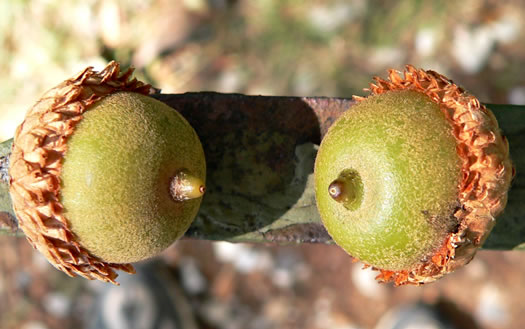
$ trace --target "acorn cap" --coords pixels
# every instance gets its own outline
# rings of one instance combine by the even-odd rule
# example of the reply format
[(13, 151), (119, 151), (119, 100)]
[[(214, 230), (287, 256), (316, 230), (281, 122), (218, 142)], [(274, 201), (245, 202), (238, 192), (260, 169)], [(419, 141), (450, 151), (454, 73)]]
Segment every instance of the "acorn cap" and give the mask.
[(154, 93), (154, 89), (149, 85), (132, 78), (133, 68), (121, 73), (119, 63), (111, 62), (102, 71), (96, 72), (90, 66), (73, 78), (65, 81), (47, 92), (28, 112), (24, 121), (16, 130), (10, 160), (10, 191), (14, 210), (18, 218), (20, 227), (33, 247), (40, 251), (53, 266), (71, 276), (79, 275), (89, 279), (96, 279), (115, 284), (116, 270), (134, 273), (134, 268), (129, 264), (108, 263), (92, 255), (75, 240), (75, 235), (71, 230), (63, 213), (63, 206), (60, 201), (60, 176), (63, 159), (67, 150), (66, 140), (73, 134), (75, 126), (94, 103), (111, 94), (121, 91), (135, 92), (146, 95)]
[[(496, 222), (495, 218), (503, 211), (507, 201), (507, 193), (514, 173), (514, 169), (509, 156), (509, 147), (506, 139), (501, 133), (494, 115), (474, 97), (442, 75), (430, 70), (421, 70), (408, 65), (403, 73), (391, 69), (387, 80), (376, 77), (368, 90), (373, 96), (393, 91), (412, 90), (426, 95), (439, 106), (446, 119), (450, 123), (456, 142), (456, 151), (461, 160), (461, 178), (459, 184), (458, 205), (453, 215), (459, 223), (457, 230), (448, 234), (442, 246), (430, 256), (413, 268), (395, 271), (372, 267), (381, 273), (375, 278), (382, 282), (393, 281), (396, 285), (413, 284), (417, 285), (431, 282), (470, 262), (479, 247), (483, 244)], [(365, 97), (353, 96), (356, 101), (363, 101)]]

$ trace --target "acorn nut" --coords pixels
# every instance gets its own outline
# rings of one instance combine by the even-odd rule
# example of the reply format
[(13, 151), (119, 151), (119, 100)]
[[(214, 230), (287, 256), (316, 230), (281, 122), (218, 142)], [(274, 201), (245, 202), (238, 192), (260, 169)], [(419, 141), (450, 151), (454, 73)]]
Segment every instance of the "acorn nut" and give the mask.
[(43, 254), (57, 268), (71, 276), (80, 275), (86, 278), (115, 283), (116, 269), (132, 273), (134, 269), (129, 263), (152, 257), (167, 247), (187, 230), (197, 213), (205, 188), (205, 161), (203, 149), (195, 131), (179, 113), (163, 103), (147, 96), (155, 91), (152, 87), (133, 78), (131, 69), (121, 73), (119, 64), (112, 62), (100, 72), (94, 71), (91, 67), (47, 92), (28, 112), (24, 121), (17, 129), (11, 155), (10, 180), (10, 192), (19, 224), (31, 244)]
[(391, 69), (388, 80), (377, 78), (370, 86), (371, 95), (365, 98), (354, 97), (357, 103), (340, 117), (329, 129), (320, 146), (315, 165), (315, 185), (317, 204), (325, 227), (336, 243), (352, 256), (379, 271), (378, 280), (382, 282), (393, 281), (396, 285), (429, 283), (469, 262), (487, 237), (495, 223), (495, 218), (504, 208), (513, 172), (507, 141), (501, 134), (493, 114), (475, 98), (440, 74), (407, 66), (404, 74)]

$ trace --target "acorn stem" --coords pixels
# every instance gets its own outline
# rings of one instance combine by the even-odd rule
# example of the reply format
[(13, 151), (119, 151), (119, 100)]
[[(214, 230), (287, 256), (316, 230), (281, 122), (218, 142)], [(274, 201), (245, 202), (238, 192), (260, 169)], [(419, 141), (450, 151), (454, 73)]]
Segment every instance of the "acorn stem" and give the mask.
[(328, 188), (328, 192), (334, 201), (341, 203), (343, 206), (349, 210), (356, 210), (360, 205), (362, 201), (363, 193), (363, 184), (360, 176), (358, 172), (352, 169), (348, 169), (340, 173), (339, 177), (330, 184)]
[(193, 175), (186, 169), (182, 169), (173, 176), (170, 183), (170, 194), (173, 200), (179, 202), (197, 198), (202, 197), (205, 192), (206, 188), (203, 181), (199, 178)]

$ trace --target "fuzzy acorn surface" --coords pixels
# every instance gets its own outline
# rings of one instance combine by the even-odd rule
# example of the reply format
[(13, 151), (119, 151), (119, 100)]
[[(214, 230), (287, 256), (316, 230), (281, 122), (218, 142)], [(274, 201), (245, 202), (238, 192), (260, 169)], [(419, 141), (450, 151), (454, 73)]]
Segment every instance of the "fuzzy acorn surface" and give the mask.
[(185, 232), (197, 213), (205, 188), (205, 158), (198, 136), (186, 120), (177, 111), (148, 96), (156, 91), (150, 86), (132, 77), (133, 69), (121, 71), (118, 62), (111, 62), (100, 72), (90, 67), (46, 92), (27, 113), (23, 122), (16, 130), (10, 160), (10, 194), (19, 224), (30, 244), (44, 255), (53, 266), (71, 276), (78, 275), (116, 284), (117, 270), (134, 273), (134, 267), (129, 263), (154, 256), (168, 246)]
[[(456, 151), (455, 140), (451, 132), (452, 128), (445, 119), (438, 106), (425, 95), (412, 91), (401, 91), (372, 96), (352, 107), (332, 126), (322, 142), (316, 161), (316, 186), (318, 205), (325, 225), (337, 244), (365, 263), (386, 269), (399, 270), (410, 267), (441, 246), (446, 234), (458, 224), (451, 215), (458, 204), (457, 200), (461, 163)], [(358, 181), (357, 195), (353, 196), (351, 205), (335, 201), (328, 192), (330, 184), (338, 179)]]
[(203, 181), (205, 177), (205, 166), (203, 150), (195, 131), (181, 115), (163, 103), (141, 94), (120, 92), (106, 97), (94, 104), (92, 109), (86, 113), (67, 143), (68, 151), (63, 163), (62, 174), (61, 202), (64, 206), (64, 213), (80, 243), (96, 256), (112, 263), (124, 263), (133, 262), (153, 256), (167, 247), (187, 230), (198, 210), (202, 198), (197, 198), (178, 203), (170, 197), (170, 181), (174, 174), (185, 169)]
[(413, 284), (417, 285), (432, 282), (468, 263), (487, 238), (506, 204), (508, 190), (515, 171), (509, 156), (508, 142), (501, 133), (494, 115), (474, 97), (439, 73), (407, 65), (404, 73), (391, 69), (387, 80), (376, 77), (368, 90), (372, 93), (367, 98), (354, 96), (357, 103), (330, 127), (319, 148), (315, 166), (315, 189), (318, 208), (323, 222), (334, 241), (352, 256), (380, 272), (376, 278), (381, 282), (393, 281), (395, 285)]

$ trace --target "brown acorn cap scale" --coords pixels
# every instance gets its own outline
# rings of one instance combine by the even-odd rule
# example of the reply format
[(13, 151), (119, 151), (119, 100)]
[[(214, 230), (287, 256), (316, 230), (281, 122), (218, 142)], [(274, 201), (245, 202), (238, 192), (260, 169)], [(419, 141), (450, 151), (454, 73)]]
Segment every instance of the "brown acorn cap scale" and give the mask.
[(92, 255), (76, 241), (63, 214), (63, 206), (60, 202), (59, 196), (62, 161), (66, 152), (68, 137), (73, 134), (76, 125), (82, 118), (82, 114), (89, 109), (91, 105), (108, 95), (120, 91), (129, 91), (147, 95), (155, 92), (151, 86), (132, 78), (133, 69), (121, 72), (118, 62), (112, 62), (98, 73), (90, 66), (73, 78), (65, 81), (45, 94), (28, 112), (25, 121), (16, 129), (10, 161), (10, 193), (20, 226), (30, 243), (38, 250), (57, 268), (71, 276), (79, 275), (89, 279), (96, 279), (116, 284), (116, 270), (134, 273), (133, 265), (108, 263)]
[[(461, 171), (462, 177), (459, 187), (458, 201), (460, 205), (453, 213), (459, 224), (457, 231), (449, 234), (444, 243), (433, 255), (423, 260), (415, 268), (398, 271), (393, 271), (373, 268), (381, 273), (375, 278), (382, 282), (393, 281), (396, 285), (413, 284), (417, 285), (434, 281), (471, 261), (477, 250), (483, 243), (495, 224), (495, 217), (503, 211), (507, 200), (507, 193), (514, 171), (509, 155), (508, 142), (500, 132), (497, 122), (493, 114), (473, 96), (469, 94), (442, 75), (430, 70), (426, 71), (407, 65), (403, 77), (397, 70), (390, 70), (388, 80), (376, 77), (368, 90), (373, 95), (394, 91), (411, 90), (425, 94), (439, 106), (452, 128), (453, 134), (457, 142), (456, 147), (457, 153), (462, 161)], [(363, 97), (354, 96), (355, 101), (362, 101)]]

